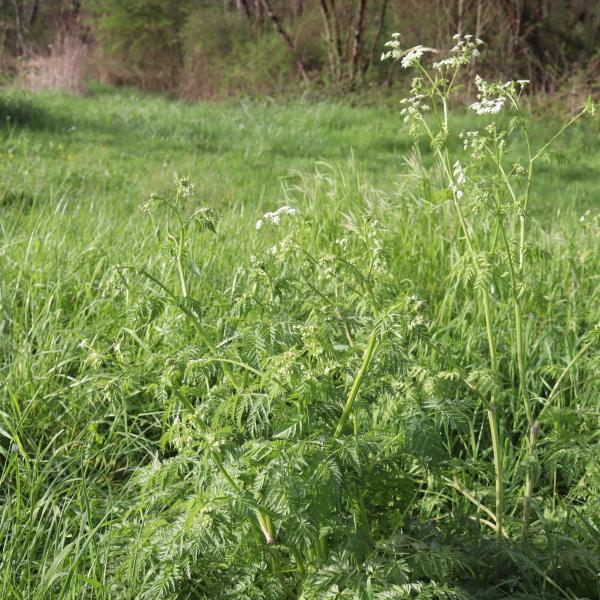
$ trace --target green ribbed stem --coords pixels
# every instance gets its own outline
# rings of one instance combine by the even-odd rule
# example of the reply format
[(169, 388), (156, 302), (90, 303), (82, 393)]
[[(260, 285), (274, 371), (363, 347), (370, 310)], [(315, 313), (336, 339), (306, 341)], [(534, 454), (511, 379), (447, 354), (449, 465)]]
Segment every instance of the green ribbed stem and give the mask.
[(376, 329), (371, 334), (366, 348), (363, 355), (361, 366), (355, 377), (342, 414), (335, 430), (334, 435), (336, 438), (340, 436), (349, 418), (353, 408), (354, 403), (358, 395), (364, 377), (368, 370), (373, 358), (378, 343)]

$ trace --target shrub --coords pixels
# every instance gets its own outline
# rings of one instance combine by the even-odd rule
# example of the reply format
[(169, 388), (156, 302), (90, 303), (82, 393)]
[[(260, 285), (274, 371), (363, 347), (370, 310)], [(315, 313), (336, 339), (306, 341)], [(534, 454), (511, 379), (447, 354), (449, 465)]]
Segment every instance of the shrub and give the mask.
[(270, 30), (257, 34), (248, 19), (233, 11), (224, 17), (220, 9), (208, 10), (207, 8), (190, 12), (182, 32), (183, 67), (179, 84), (179, 94), (187, 99), (193, 99), (223, 95), (240, 94), (250, 95), (258, 93), (269, 94), (279, 92), (294, 79), (294, 66), (288, 52), (275, 33)]
[(170, 90), (176, 87), (183, 60), (181, 50), (180, 31), (184, 18), (186, 4), (175, 0), (93, 0), (90, 7), (96, 17), (94, 21), (100, 46), (97, 60), (102, 77), (108, 82), (135, 85), (145, 90)]

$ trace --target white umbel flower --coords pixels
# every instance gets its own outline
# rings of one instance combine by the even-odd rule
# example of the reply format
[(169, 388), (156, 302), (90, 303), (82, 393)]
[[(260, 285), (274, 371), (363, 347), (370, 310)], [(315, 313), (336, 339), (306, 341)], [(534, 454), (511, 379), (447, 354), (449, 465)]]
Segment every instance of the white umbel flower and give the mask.
[(429, 48), (419, 45), (408, 50), (401, 60), (401, 64), (402, 68), (410, 68), (418, 64), (421, 56), (426, 52), (435, 52), (434, 48)]
[(506, 98), (502, 96), (494, 99), (482, 99), (470, 105), (470, 108), (475, 111), (477, 115), (490, 114), (495, 114), (500, 112), (504, 106)]
[(279, 225), (281, 221), (281, 216), (294, 216), (300, 213), (296, 208), (290, 207), (286, 205), (281, 207), (273, 212), (268, 212), (263, 215), (256, 223), (256, 229), (258, 230), (262, 228), (266, 223), (270, 223), (274, 225)]

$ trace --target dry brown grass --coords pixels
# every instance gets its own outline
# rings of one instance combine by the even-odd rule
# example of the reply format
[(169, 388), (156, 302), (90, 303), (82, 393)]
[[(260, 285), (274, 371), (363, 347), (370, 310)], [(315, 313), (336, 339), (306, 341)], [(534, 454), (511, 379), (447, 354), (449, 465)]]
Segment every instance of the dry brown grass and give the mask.
[(75, 36), (62, 36), (50, 48), (50, 53), (45, 56), (36, 56), (26, 60), (23, 64), (19, 81), (22, 86), (34, 91), (46, 89), (63, 89), (75, 93), (82, 93), (85, 89), (85, 80), (88, 73), (90, 53), (88, 46)]

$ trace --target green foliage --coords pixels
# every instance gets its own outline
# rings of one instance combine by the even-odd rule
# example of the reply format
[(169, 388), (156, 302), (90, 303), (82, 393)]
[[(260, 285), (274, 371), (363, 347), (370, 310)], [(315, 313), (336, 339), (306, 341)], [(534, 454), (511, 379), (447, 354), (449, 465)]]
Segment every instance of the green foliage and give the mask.
[[(58, 73), (77, 73), (110, 83), (132, 85), (148, 90), (168, 92), (186, 100), (218, 96), (271, 94), (297, 92), (300, 83), (292, 54), (271, 20), (262, 0), (46, 0), (12, 0), (0, 3), (0, 80), (22, 79), (39, 68), (48, 82), (56, 84)], [(574, 106), (591, 91), (597, 93), (600, 5), (596, 2), (520, 0), (519, 4), (486, 0), (474, 2), (435, 0), (426, 3), (416, 0), (333, 1), (268, 0), (280, 24), (284, 27), (317, 92), (324, 88), (334, 93), (378, 88), (383, 91), (395, 83), (407, 83), (401, 71), (377, 61), (382, 41), (397, 29), (408, 32), (410, 44), (422, 43), (444, 52), (451, 31), (472, 32), (489, 43), (478, 71), (488, 78), (507, 78), (516, 74), (530, 78), (535, 92), (549, 92)], [(93, 59), (89, 64), (81, 58), (88, 48), (93, 50)], [(472, 71), (462, 80), (471, 92)], [(79, 50), (79, 61), (72, 59)]]
[(113, 83), (128, 84), (135, 84), (143, 89), (150, 90), (172, 89), (176, 84), (183, 61), (180, 33), (188, 3), (175, 0), (166, 1), (162, 0), (89, 0), (89, 7), (95, 17), (94, 22), (108, 72)]
[(200, 97), (229, 96), (234, 94), (251, 95), (258, 93), (266, 94), (281, 93), (295, 79), (294, 66), (287, 49), (281, 42), (276, 32), (267, 29), (258, 37), (245, 16), (233, 12), (224, 16), (220, 7), (214, 7), (213, 11), (205, 8), (190, 12), (181, 34), (184, 51), (184, 61), (179, 84), (179, 92), (184, 98), (194, 100)]
[[(557, 141), (566, 162), (540, 163), (527, 212), (526, 277), (520, 284), (527, 352), (525, 389), (535, 416), (558, 389), (545, 414), (534, 453), (529, 453), (529, 428), (521, 399), (509, 258), (518, 252), (518, 239), (492, 249), (497, 223), (519, 223), (517, 207), (495, 182), (493, 164), (472, 160), (458, 131), (475, 131), (474, 116), (455, 113), (433, 150), (427, 140), (409, 154), (410, 139), (396, 132), (394, 111), (299, 102), (288, 104), (185, 105), (97, 88), (89, 98), (16, 94), (4, 99), (0, 165), (3, 204), (0, 208), (0, 545), (0, 596), (8, 598), (546, 598), (598, 597), (598, 510), (598, 344), (590, 332), (598, 318), (598, 222), (592, 175), (599, 158), (594, 149), (597, 122), (576, 125)], [(502, 165), (527, 164), (521, 123), (499, 115), (496, 129), (481, 133), (489, 145), (506, 139)], [(504, 537), (495, 536), (496, 478), (488, 413), (490, 397), (495, 399), (503, 449)], [(498, 368), (492, 369), (481, 294), (490, 293)], [(552, 132), (523, 115), (533, 149), (542, 147)], [(475, 252), (469, 254), (453, 201), (459, 189)], [(534, 483), (527, 537), (523, 537), (523, 491), (528, 475)], [(457, 157), (449, 163), (455, 191), (435, 155), (446, 150)], [(515, 189), (523, 190), (527, 179), (515, 168)]]

